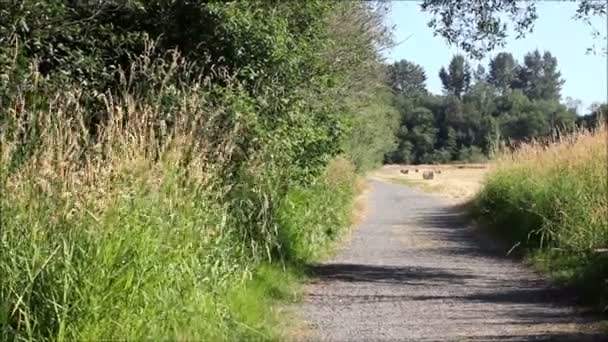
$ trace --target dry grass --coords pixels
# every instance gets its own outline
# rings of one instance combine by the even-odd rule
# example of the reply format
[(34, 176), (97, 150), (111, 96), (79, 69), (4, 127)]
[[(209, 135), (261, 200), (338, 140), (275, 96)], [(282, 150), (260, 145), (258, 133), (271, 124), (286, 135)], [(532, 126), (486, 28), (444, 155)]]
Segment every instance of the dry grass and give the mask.
[(584, 130), (580, 130), (573, 134), (562, 137), (559, 141), (551, 143), (545, 143), (533, 142), (521, 145), (518, 149), (511, 153), (501, 153), (494, 163), (496, 169), (511, 168), (516, 168), (534, 170), (535, 173), (544, 173), (549, 172), (554, 168), (558, 168), (570, 171), (577, 170), (583, 165), (595, 165), (606, 162), (608, 137), (605, 124), (592, 131)]
[[(489, 167), (487, 164), (448, 164), (446, 165), (386, 165), (372, 174), (373, 177), (377, 177), (381, 179), (402, 183), (422, 190), (427, 192), (436, 193), (444, 197), (456, 202), (471, 200), (479, 190), (488, 171)], [(423, 171), (435, 171), (433, 180), (423, 180)], [(399, 171), (407, 169), (409, 174), (404, 174)], [(417, 173), (414, 171), (418, 169)]]
[(351, 221), (354, 226), (360, 223), (366, 218), (368, 211), (368, 207), (367, 202), (369, 191), (369, 186), (366, 181), (362, 178), (357, 178), (355, 186), (355, 192), (358, 194), (354, 201), (352, 214)]
[[(534, 142), (524, 145), (513, 153), (502, 153), (495, 162), (483, 195), (489, 195), (487, 191), (498, 190), (505, 196), (506, 204), (521, 205), (526, 201), (531, 206), (525, 210), (537, 213), (545, 224), (539, 234), (545, 234), (547, 239), (560, 240), (574, 249), (582, 250), (590, 247), (590, 243), (597, 248), (602, 248), (608, 237), (608, 199), (605, 195), (608, 188), (608, 137), (606, 127), (602, 125), (593, 132), (583, 130), (562, 138), (558, 143), (542, 144)], [(586, 231), (585, 238), (569, 234)], [(520, 198), (518, 191), (523, 196), (528, 196), (528, 199)], [(597, 242), (593, 243), (586, 238), (591, 238)], [(592, 234), (591, 229), (597, 229)]]
[(593, 131), (582, 130), (563, 138), (558, 142), (549, 144), (536, 142), (524, 145), (513, 153), (503, 153), (496, 160), (475, 205), (478, 216), (515, 245), (529, 252), (536, 265), (547, 271), (558, 280), (575, 286), (580, 289), (581, 295), (595, 304), (608, 302), (608, 289), (606, 283), (608, 276), (608, 265), (604, 256), (599, 251), (608, 247), (608, 135), (606, 126), (602, 125)]
[[(278, 265), (259, 266), (278, 257), (277, 246), (295, 245), (298, 255), (308, 256), (321, 251), (347, 227), (351, 212), (355, 177), (353, 165), (344, 159), (332, 162), (325, 174), (307, 187), (290, 187), (287, 196), (278, 194), (277, 173), (262, 149), (246, 156), (238, 177), (226, 178), (226, 170), (236, 169), (237, 140), (246, 134), (255, 110), (245, 92), (228, 77), (222, 78), (221, 87), (187, 74), (187, 66), (176, 54), (172, 63), (156, 63), (144, 57), (133, 64), (131, 75), (144, 75), (147, 81), (132, 83), (124, 78), (120, 93), (94, 94), (75, 88), (64, 92), (45, 85), (44, 78), (33, 70), (22, 93), (10, 94), (0, 111), (0, 171), (2, 226), (0, 233), (0, 340), (196, 340), (217, 341), (272, 340), (277, 332), (274, 305), (278, 293), (282, 299), (291, 296), (292, 272)], [(106, 119), (95, 134), (90, 134), (88, 118), (95, 114)], [(169, 82), (175, 78), (195, 79), (188, 84)], [(93, 102), (99, 106), (84, 106)]]
[[(3, 187), (1, 202), (3, 227), (0, 238), (0, 340), (50, 340), (140, 339), (147, 335), (179, 338), (220, 338), (225, 332), (220, 319), (228, 311), (212, 301), (210, 289), (226, 289), (231, 280), (244, 276), (229, 263), (238, 259), (238, 252), (219, 253), (213, 247), (228, 242), (231, 228), (226, 220), (225, 190), (218, 188), (219, 172), (230, 159), (239, 129), (236, 125), (220, 134), (215, 127), (225, 111), (207, 104), (209, 85), (204, 79), (179, 88), (163, 83), (183, 71), (184, 63), (176, 54), (171, 64), (158, 65), (144, 58), (133, 63), (132, 74), (143, 73), (149, 75), (148, 90), (131, 89), (126, 79), (123, 93), (93, 94), (76, 88), (63, 92), (45, 84), (45, 79), (34, 70), (19, 93), (11, 94), (4, 108), (0, 109), (0, 183)], [(94, 113), (106, 119), (96, 134), (91, 134), (87, 120)], [(203, 324), (191, 325), (191, 315), (199, 315)], [(216, 259), (215, 265), (192, 257)], [(166, 100), (174, 100), (170, 107), (164, 105)], [(83, 105), (94, 101), (97, 107)]]

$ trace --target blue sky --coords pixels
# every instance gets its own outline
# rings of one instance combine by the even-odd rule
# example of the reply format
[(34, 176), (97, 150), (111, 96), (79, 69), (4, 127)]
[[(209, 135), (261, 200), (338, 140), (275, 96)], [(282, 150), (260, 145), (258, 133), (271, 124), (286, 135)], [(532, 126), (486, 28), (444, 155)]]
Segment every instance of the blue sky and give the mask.
[[(591, 36), (591, 29), (582, 22), (572, 19), (577, 5), (573, 3), (560, 3), (553, 1), (545, 1), (538, 4), (539, 17), (536, 22), (534, 32), (523, 39), (517, 40), (510, 36), (504, 49), (492, 52), (492, 56), (501, 51), (511, 52), (520, 63), (526, 53), (538, 48), (541, 52), (548, 49), (558, 60), (558, 66), (566, 82), (562, 89), (562, 100), (571, 97), (582, 101), (583, 113), (592, 102), (607, 102), (608, 83), (607, 58), (600, 53), (596, 55), (585, 54), (587, 48), (592, 46), (594, 41)], [(449, 46), (442, 37), (434, 37), (432, 30), (426, 25), (431, 16), (419, 11), (419, 1), (395, 1), (392, 5), (392, 10), (388, 19), (390, 24), (395, 26), (395, 40), (401, 44), (384, 54), (390, 62), (404, 58), (423, 66), (427, 75), (427, 87), (431, 92), (439, 94), (442, 90), (438, 74), (440, 68), (448, 64), (453, 54), (460, 52), (457, 48)], [(605, 37), (606, 31), (606, 18), (597, 20), (593, 23)], [(606, 42), (599, 39), (595, 43), (600, 46)], [(487, 58), (481, 61), (487, 69)], [(471, 62), (474, 71), (477, 62)]]

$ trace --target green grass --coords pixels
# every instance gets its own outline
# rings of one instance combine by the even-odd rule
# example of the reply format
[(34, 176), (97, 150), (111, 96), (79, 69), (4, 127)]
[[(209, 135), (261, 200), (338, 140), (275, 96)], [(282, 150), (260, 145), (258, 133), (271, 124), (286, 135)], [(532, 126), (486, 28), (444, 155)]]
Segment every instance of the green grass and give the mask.
[(526, 146), (514, 155), (505, 155), (497, 161), (474, 205), (474, 214), (493, 229), (498, 235), (509, 241), (525, 254), (532, 265), (545, 272), (558, 283), (576, 290), (583, 302), (597, 306), (602, 310), (608, 303), (608, 259), (606, 254), (599, 252), (608, 246), (608, 188), (606, 144), (606, 130), (601, 128), (593, 134), (582, 133), (547, 148), (536, 145)]
[(191, 185), (184, 186), (179, 170), (168, 165), (150, 168), (145, 164), (129, 166), (117, 171), (105, 194), (61, 190), (64, 184), (31, 180), (12, 183), (2, 200), (3, 228), (0, 234), (0, 299), (0, 340), (77, 340), (122, 339), (131, 340), (152, 339), (232, 341), (241, 340), (281, 341), (284, 315), (277, 315), (277, 303), (294, 301), (297, 297), (294, 287), (301, 278), (302, 265), (321, 255), (348, 225), (354, 190), (354, 173), (348, 162), (333, 163), (327, 174), (312, 186), (291, 189), (276, 215), (277, 238), (283, 238), (270, 263), (264, 255), (255, 255), (240, 234), (247, 229), (255, 229), (255, 221), (235, 221), (228, 206), (216, 192)]
[[(0, 341), (184, 340), (201, 341), (282, 340), (289, 315), (279, 311), (283, 303), (294, 301), (304, 265), (320, 258), (349, 227), (356, 182), (355, 169), (350, 161), (338, 158), (328, 161), (323, 174), (310, 173), (304, 183), (303, 167), (289, 166), (290, 154), (276, 155), (274, 149), (243, 151), (242, 130), (252, 128), (245, 124), (227, 128), (225, 122), (238, 122), (222, 114), (254, 115), (247, 93), (228, 84), (214, 92), (197, 84), (184, 84), (177, 88), (164, 83), (177, 69), (168, 65), (166, 73), (158, 72), (154, 63), (141, 66), (141, 74), (151, 76), (144, 87), (103, 96), (106, 121), (93, 138), (85, 121), (99, 109), (88, 106), (78, 89), (56, 92), (52, 89), (37, 89), (43, 82), (34, 74), (28, 92), (11, 94), (7, 106), (0, 109), (0, 206), (2, 218), (0, 233)], [(171, 116), (171, 128), (161, 125)]]
[[(57, 112), (27, 118), (32, 121), (12, 126), (9, 120), (1, 122), (9, 127), (39, 127), (39, 145), (24, 159), (19, 139), (31, 133), (0, 129), (0, 172), (2, 223), (0, 234), (0, 341), (143, 340), (195, 340), (218, 341), (256, 340), (271, 341), (281, 340), (286, 315), (276, 315), (277, 303), (291, 300), (303, 266), (324, 253), (349, 225), (356, 177), (351, 163), (341, 159), (330, 161), (325, 173), (306, 185), (291, 184), (284, 195), (270, 165), (253, 175), (241, 175), (226, 186), (222, 164), (206, 155), (206, 150), (197, 150), (190, 131), (178, 132), (155, 159), (149, 152), (149, 137), (142, 136), (137, 144), (131, 139), (146, 130), (134, 120), (112, 126), (119, 131), (107, 130), (101, 140), (105, 143), (91, 152), (87, 144), (88, 132), (77, 129), (82, 123), (62, 115), (73, 113), (56, 106)], [(133, 116), (146, 117), (156, 115), (151, 112), (135, 112)], [(45, 118), (57, 118), (56, 122), (44, 122)]]
[(343, 160), (340, 160), (331, 164), (325, 177), (326, 181), (310, 185), (306, 187), (294, 187), (287, 195), (279, 209), (278, 221), (282, 228), (279, 236), (282, 252), (291, 263), (299, 264), (317, 260), (327, 255), (331, 248), (332, 243), (338, 240), (349, 226), (351, 222), (353, 203), (356, 193), (356, 177), (351, 164)]
[(300, 284), (304, 281), (305, 277), (301, 270), (294, 267), (282, 268), (278, 265), (263, 264), (257, 267), (252, 279), (228, 290), (221, 301), (227, 303), (228, 311), (232, 315), (229, 340), (283, 341), (288, 333), (287, 329), (291, 327), (288, 320), (293, 314), (283, 307), (287, 304), (297, 302), (300, 298)]

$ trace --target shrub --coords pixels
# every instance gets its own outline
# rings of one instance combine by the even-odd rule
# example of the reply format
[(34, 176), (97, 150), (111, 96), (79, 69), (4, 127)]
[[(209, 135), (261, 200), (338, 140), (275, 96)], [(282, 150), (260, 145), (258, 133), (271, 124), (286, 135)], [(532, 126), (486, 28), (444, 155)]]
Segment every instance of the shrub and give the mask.
[(487, 161), (487, 157), (479, 147), (475, 146), (468, 147), (464, 147), (459, 151), (458, 155), (458, 160), (465, 162), (474, 163), (479, 163)]
[[(377, 85), (379, 60), (376, 48), (386, 45), (380, 6), (359, 2), (238, 3), (166, 2), (137, 3), (36, 1), (11, 2), (0, 11), (0, 167), (2, 230), (0, 234), (0, 340), (33, 340), (166, 339), (215, 340), (272, 339), (274, 324), (268, 323), (272, 293), (281, 292), (267, 280), (287, 280), (291, 274), (284, 261), (310, 261), (346, 226), (353, 193), (355, 163), (358, 171), (371, 167), (388, 146), (386, 135), (391, 133), (391, 111)], [(367, 94), (373, 105), (365, 106), (360, 94)]]

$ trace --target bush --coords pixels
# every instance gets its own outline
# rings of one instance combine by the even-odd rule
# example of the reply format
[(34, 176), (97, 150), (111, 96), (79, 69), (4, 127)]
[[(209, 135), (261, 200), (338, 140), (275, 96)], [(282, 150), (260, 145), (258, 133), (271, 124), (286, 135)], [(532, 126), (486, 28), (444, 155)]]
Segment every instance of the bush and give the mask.
[(433, 161), (433, 163), (449, 163), (452, 159), (452, 154), (450, 151), (443, 149), (439, 150), (437, 150), (431, 155), (429, 159)]
[[(0, 169), (2, 227), (0, 246), (0, 340), (32, 340), (167, 339), (214, 340), (273, 339), (274, 335), (272, 297), (283, 290), (271, 285), (274, 281), (287, 281), (299, 270), (290, 261), (308, 261), (319, 253), (347, 226), (356, 172), (373, 166), (390, 145), (392, 118), (386, 94), (377, 86), (379, 59), (376, 48), (387, 44), (380, 5), (316, 1), (292, 3), (252, 3), (154, 2), (141, 3), (29, 1), (10, 3), (0, 11)], [(365, 107), (361, 94), (372, 103)]]
[(459, 151), (458, 156), (458, 160), (465, 162), (474, 163), (479, 163), (487, 161), (487, 157), (479, 147), (475, 146), (468, 147), (464, 147)]

